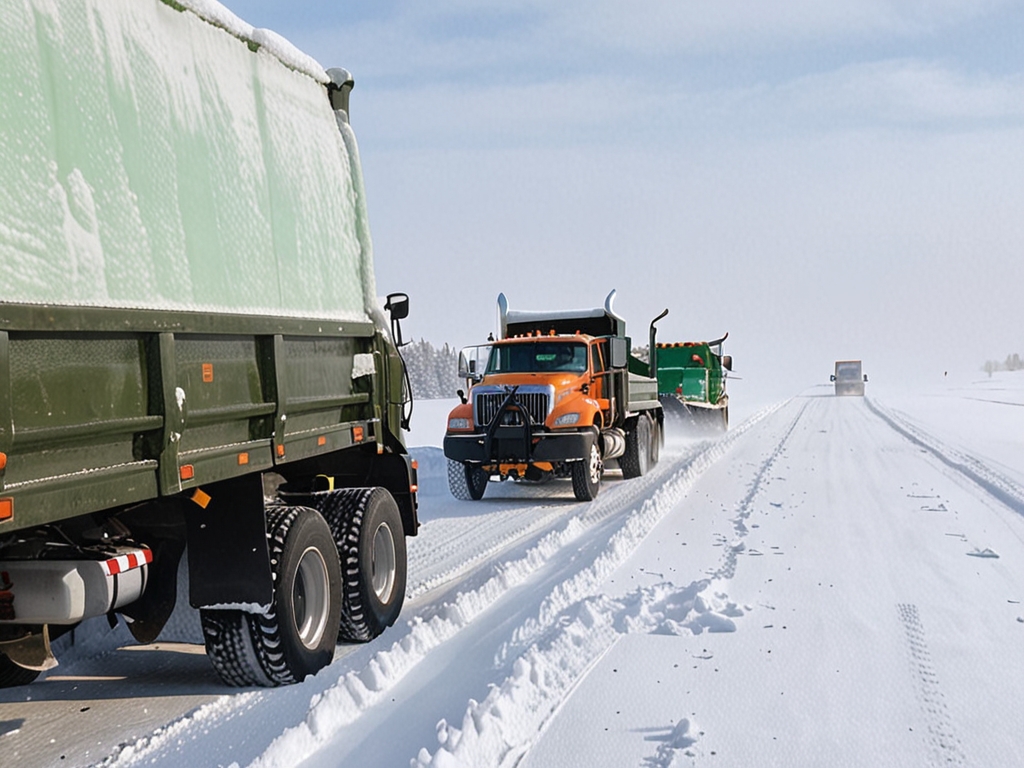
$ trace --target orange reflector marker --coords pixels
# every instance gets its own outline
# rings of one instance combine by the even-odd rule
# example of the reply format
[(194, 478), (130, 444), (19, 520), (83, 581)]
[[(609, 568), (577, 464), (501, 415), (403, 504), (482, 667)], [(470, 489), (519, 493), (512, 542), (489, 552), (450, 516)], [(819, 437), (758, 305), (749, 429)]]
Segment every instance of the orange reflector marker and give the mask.
[(327, 441), (325, 436), (322, 435), (317, 437), (317, 445), (319, 446), (325, 446)]
[(279, 443), (276, 447), (276, 452), (278, 457), (284, 457), (285, 453), (285, 448), (284, 444)]
[(191, 498), (191, 500), (205, 510), (211, 501), (211, 496), (202, 490), (197, 488)]
[(13, 511), (13, 498), (2, 498), (0, 501), (0, 521), (5, 521), (13, 519), (14, 514)]
[(418, 470), (418, 460), (414, 459), (411, 462), (411, 464), (412, 468)]
[(194, 466), (190, 464), (187, 464), (180, 467), (180, 478), (183, 480), (189, 480), (194, 478), (195, 473)]
[(7, 461), (7, 457), (6, 453), (0, 452), (0, 472), (6, 468)]
[(249, 455), (246, 451), (238, 454), (238, 465), (247, 465), (249, 462)]
[(352, 438), (354, 442), (362, 442), (364, 438), (364, 428), (361, 426), (356, 426), (352, 428)]
[(213, 381), (214, 377), (213, 363), (202, 363), (202, 379), (204, 383), (209, 383)]

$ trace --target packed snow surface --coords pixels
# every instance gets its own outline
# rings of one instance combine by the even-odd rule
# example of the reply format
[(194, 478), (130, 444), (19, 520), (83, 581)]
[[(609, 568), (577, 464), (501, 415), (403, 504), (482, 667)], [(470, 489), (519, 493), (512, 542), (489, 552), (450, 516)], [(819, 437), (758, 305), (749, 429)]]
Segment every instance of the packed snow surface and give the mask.
[(565, 480), (535, 486), (491, 483), (482, 502), (456, 502), (447, 491), (444, 459), (438, 447), (450, 401), (420, 402), (411, 443), (420, 462), (422, 530), (410, 541), (409, 597), (399, 622), (371, 644), (339, 647), (333, 664), (298, 686), (237, 691), (220, 687), (198, 644), (129, 645), (125, 630), (95, 621), (57, 649), (63, 664), (32, 686), (0, 693), (0, 762), (28, 766), (378, 766), (716, 766), (1013, 765), (1024, 762), (1018, 707), (1024, 672), (1018, 661), (1024, 627), (1024, 474), (1018, 465), (1024, 428), (1024, 375), (998, 377), (925, 393), (870, 392), (867, 398), (836, 396), (818, 386), (780, 402), (745, 410), (725, 436), (692, 438), (673, 431), (659, 464), (645, 477), (627, 481), (611, 470), (596, 501), (578, 504)]

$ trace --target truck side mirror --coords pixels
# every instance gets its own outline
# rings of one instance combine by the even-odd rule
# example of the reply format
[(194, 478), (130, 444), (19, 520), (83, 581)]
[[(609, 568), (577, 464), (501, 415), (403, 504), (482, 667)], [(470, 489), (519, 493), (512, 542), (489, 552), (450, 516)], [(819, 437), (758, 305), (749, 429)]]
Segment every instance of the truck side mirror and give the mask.
[(619, 369), (627, 367), (627, 343), (625, 337), (614, 336), (609, 339), (610, 345), (610, 367)]
[(387, 296), (385, 307), (393, 320), (400, 320), (408, 317), (409, 311), (409, 299), (407, 295), (403, 293), (392, 293)]
[(407, 317), (409, 313), (409, 299), (407, 295), (403, 293), (393, 293), (388, 295), (384, 308), (390, 314), (392, 336), (395, 342), (396, 346), (400, 347), (408, 343), (403, 340), (400, 322), (399, 321)]
[(863, 380), (864, 382), (868, 382), (868, 377), (865, 373), (863, 376)]
[(732, 371), (732, 359), (731, 355), (726, 355), (721, 358), (722, 367), (729, 371)]
[(484, 361), (491, 351), (489, 346), (480, 346), (476, 347), (467, 347), (460, 351), (458, 365), (458, 374), (459, 378), (476, 383), (482, 380), (483, 374), (479, 369), (485, 366)]

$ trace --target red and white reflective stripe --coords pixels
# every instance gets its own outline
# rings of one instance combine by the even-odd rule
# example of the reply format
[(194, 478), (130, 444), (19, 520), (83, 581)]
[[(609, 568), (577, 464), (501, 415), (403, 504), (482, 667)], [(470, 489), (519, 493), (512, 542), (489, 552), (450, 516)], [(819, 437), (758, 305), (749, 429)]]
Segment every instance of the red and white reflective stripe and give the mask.
[(106, 576), (114, 575), (134, 569), (152, 562), (152, 553), (150, 549), (146, 548), (134, 551), (100, 562)]

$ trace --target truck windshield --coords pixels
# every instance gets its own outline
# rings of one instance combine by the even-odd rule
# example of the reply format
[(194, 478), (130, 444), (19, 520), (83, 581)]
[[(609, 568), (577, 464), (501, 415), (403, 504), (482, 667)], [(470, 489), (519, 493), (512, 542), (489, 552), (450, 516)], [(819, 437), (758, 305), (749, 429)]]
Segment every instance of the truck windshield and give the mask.
[(498, 345), (492, 348), (487, 367), (487, 374), (506, 373), (522, 373), (562, 371), (581, 373), (587, 371), (587, 345), (578, 343), (539, 341), (532, 343), (521, 343)]
[(850, 362), (852, 363), (838, 363), (836, 366), (836, 379), (850, 379), (859, 380), (861, 377), (861, 363)]

